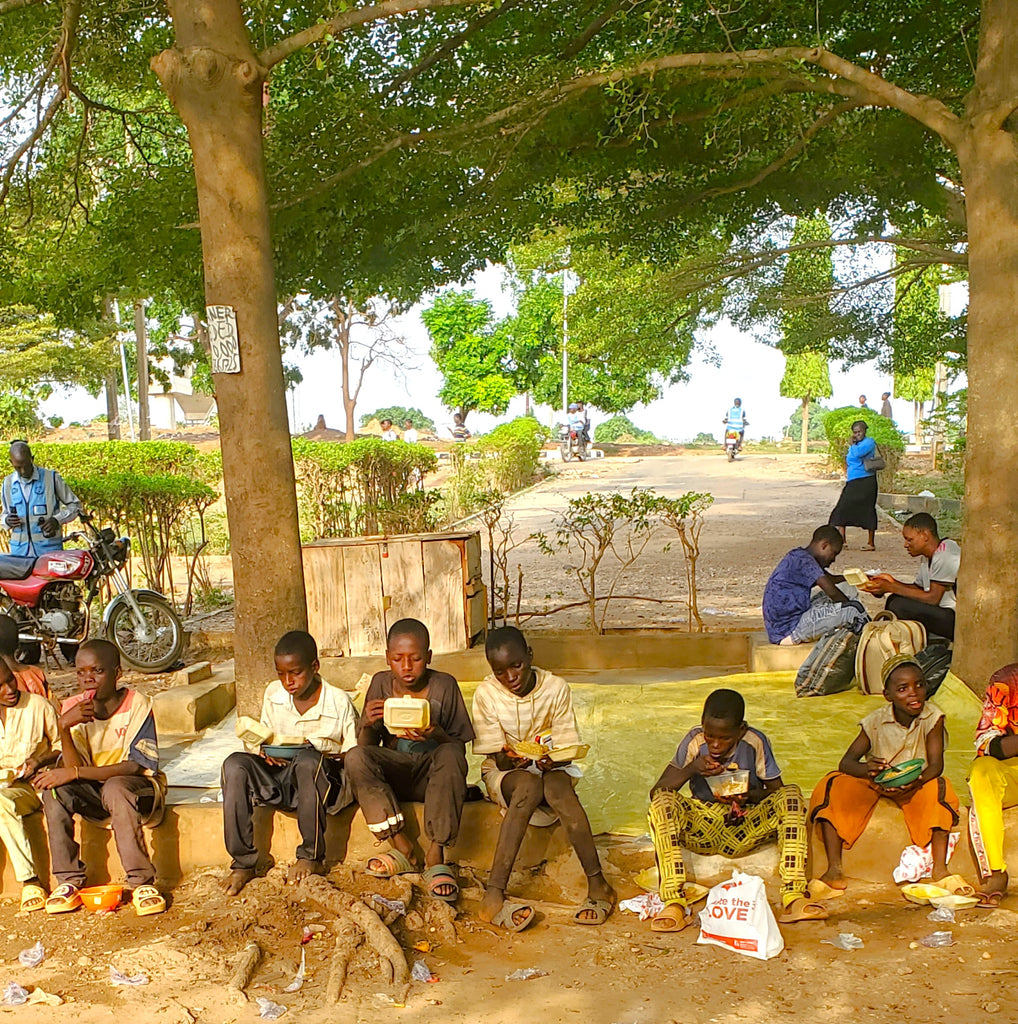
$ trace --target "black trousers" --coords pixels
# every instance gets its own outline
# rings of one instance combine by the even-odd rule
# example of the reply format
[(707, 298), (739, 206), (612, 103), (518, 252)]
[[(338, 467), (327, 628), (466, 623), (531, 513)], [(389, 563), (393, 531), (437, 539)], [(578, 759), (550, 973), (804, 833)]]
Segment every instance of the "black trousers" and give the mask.
[(234, 752), (224, 762), (222, 772), (224, 839), (233, 869), (255, 869), (259, 855), (254, 842), (253, 812), (255, 806), (267, 806), (295, 812), (302, 841), (296, 851), (296, 858), (321, 863), (325, 857), (325, 835), (327, 810), (333, 805), (342, 786), (342, 768), (341, 763), (311, 748), (301, 751), (283, 766), (272, 766), (261, 756), (244, 752)]
[(887, 598), (886, 608), (901, 619), (918, 621), (924, 625), (929, 635), (934, 635), (953, 640), (955, 628), (955, 610), (925, 603), (914, 599), (898, 595), (892, 595)]

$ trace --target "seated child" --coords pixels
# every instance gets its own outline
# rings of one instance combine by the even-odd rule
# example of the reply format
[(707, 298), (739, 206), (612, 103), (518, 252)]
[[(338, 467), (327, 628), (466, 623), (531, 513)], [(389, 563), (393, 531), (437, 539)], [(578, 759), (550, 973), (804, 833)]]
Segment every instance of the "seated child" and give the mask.
[(563, 679), (532, 665), (533, 654), (520, 630), (509, 626), (489, 631), (485, 654), (493, 672), (480, 683), (473, 700), (474, 753), (488, 755), (482, 766), (482, 777), (490, 798), (505, 812), (479, 917), (517, 933), (534, 921), (534, 908), (526, 903), (506, 902), (503, 896), (528, 824), (549, 825), (560, 819), (587, 877), (588, 893), (586, 902), (572, 915), (576, 924), (601, 925), (614, 908), (615, 893), (603, 874), (587, 816), (573, 788), (581, 771), (570, 763), (555, 763), (546, 756), (537, 761), (516, 753), (513, 744), (538, 738), (553, 749), (580, 743), (569, 688)]
[[(861, 603), (854, 599), (854, 591), (843, 592), (844, 577), (827, 572), (842, 550), (844, 540), (836, 527), (825, 525), (815, 530), (808, 546), (794, 549), (786, 554), (767, 580), (763, 596), (762, 611), (766, 630), (772, 644), (791, 645), (814, 641), (844, 625), (860, 630), (868, 617)], [(814, 587), (819, 589), (810, 597)]]
[[(845, 890), (842, 862), (842, 849), (851, 848), (865, 828), (880, 798), (888, 798), (901, 808), (913, 844), (922, 847), (931, 846), (934, 884), (953, 892), (975, 892), (960, 876), (947, 874), (947, 854), (950, 829), (959, 822), (958, 801), (949, 781), (942, 776), (945, 739), (944, 713), (934, 704), (926, 701), (926, 682), (921, 668), (911, 655), (897, 655), (887, 660), (882, 671), (885, 704), (862, 719), (860, 731), (841, 760), (838, 771), (830, 773), (817, 784), (811, 799), (810, 822), (819, 822), (829, 867), (819, 879), (832, 889)], [(873, 781), (885, 768), (916, 758), (927, 762), (921, 775), (912, 783), (894, 788), (885, 788)]]
[(167, 780), (159, 769), (156, 727), (150, 700), (139, 692), (117, 686), (122, 671), (119, 651), (111, 642), (96, 638), (80, 644), (75, 663), (79, 694), (65, 701), (59, 720), (62, 753), (60, 766), (41, 768), (32, 781), (41, 790), (51, 855), (52, 872), (59, 884), (45, 903), (46, 913), (70, 912), (82, 905), (78, 891), (86, 882), (86, 865), (81, 861), (79, 844), (75, 840), (74, 816), (97, 823), (110, 822), (136, 915), (145, 916), (165, 911), (165, 899), (154, 886), (155, 870), (147, 850), (141, 826), (161, 820)]
[(49, 687), (45, 673), (40, 666), (19, 665), (14, 658), (19, 644), (19, 628), (17, 623), (10, 615), (0, 614), (0, 658), (7, 656), (15, 675), (18, 689), (30, 693), (37, 694), (45, 698), (49, 697)]
[(1018, 805), (1018, 664), (1010, 664), (998, 670), (990, 677), (976, 734), (976, 759), (971, 768), (968, 781), (972, 800), (972, 813), (969, 819), (970, 834), (982, 882), (979, 906), (991, 908), (998, 906), (1008, 887), (1009, 879), (1004, 853), (1004, 830), (1003, 809)]
[(55, 709), (45, 697), (21, 691), (18, 687), (12, 661), (0, 654), (0, 839), (6, 849), (16, 880), (22, 883), (20, 910), (29, 912), (43, 909), (47, 895), (37, 874), (24, 824), (24, 817), (41, 809), (41, 803), (30, 780), (40, 768), (51, 763), (59, 753), (60, 736)]
[[(707, 855), (741, 857), (769, 839), (778, 839), (782, 912), (778, 919), (782, 923), (826, 919), (827, 913), (823, 906), (807, 899), (806, 857), (808, 845), (805, 806), (799, 787), (784, 784), (767, 736), (746, 724), (744, 698), (734, 690), (720, 689), (711, 693), (705, 702), (700, 726), (689, 731), (651, 792), (649, 822), (657, 858), (660, 880), (660, 897), (665, 906), (652, 923), (654, 931), (679, 931), (693, 921), (687, 910), (693, 901), (685, 887), (686, 878), (681, 849)], [(740, 797), (715, 797), (706, 779), (731, 769), (749, 770), (748, 791)], [(691, 796), (679, 792), (688, 781)]]
[[(366, 872), (382, 878), (421, 870), (410, 840), (405, 836), (400, 801), (424, 801), (425, 832), (424, 877), (430, 895), (452, 903), (458, 898), (459, 887), (454, 868), (447, 862), (446, 848), (455, 844), (467, 791), (465, 746), (475, 735), (458, 683), (451, 675), (430, 669), (430, 635), (424, 623), (410, 618), (397, 621), (388, 631), (386, 657), (390, 669), (374, 674), (368, 688), (358, 728), (358, 744), (346, 755), (345, 768), (353, 794), (376, 841), (390, 839), (392, 849), (369, 859)], [(384, 702), (391, 697), (412, 696), (429, 700), (431, 724), (425, 729), (395, 736), (383, 725)]]
[(288, 870), (287, 881), (295, 883), (312, 874), (324, 874), (326, 814), (339, 812), (346, 803), (341, 769), (346, 752), (356, 744), (356, 712), (347, 693), (324, 682), (319, 673), (318, 648), (313, 636), (304, 631), (290, 631), (278, 641), (273, 655), (278, 678), (267, 684), (259, 722), (278, 737), (299, 737), (309, 745), (287, 760), (268, 757), (264, 753), (236, 752), (226, 758), (222, 770), (224, 844), (231, 856), (231, 869), (223, 884), (228, 895), (236, 895), (255, 877), (258, 854), (254, 841), (253, 809), (260, 805), (296, 812), (301, 839), (294, 864)]

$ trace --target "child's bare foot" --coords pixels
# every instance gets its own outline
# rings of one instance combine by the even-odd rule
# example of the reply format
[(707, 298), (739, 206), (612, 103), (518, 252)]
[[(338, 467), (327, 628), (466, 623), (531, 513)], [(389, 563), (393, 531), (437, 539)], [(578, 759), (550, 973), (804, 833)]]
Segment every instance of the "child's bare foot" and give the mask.
[(255, 869), (232, 869), (222, 884), (227, 895), (231, 896), (239, 894), (244, 887), (257, 876)]
[(486, 887), (483, 899), (479, 908), (478, 915), (481, 920), (485, 922), (490, 923), (502, 907), (504, 900), (504, 891), (493, 887)]
[(287, 873), (287, 884), (294, 884), (298, 883), (311, 875), (321, 875), (325, 874), (324, 864), (306, 859), (298, 859), (289, 869)]
[(842, 870), (840, 866), (830, 867), (823, 874), (819, 876), (821, 880), (833, 889), (844, 890), (848, 887), (843, 875)]
[[(601, 873), (588, 877), (588, 900), (606, 903), (614, 907), (616, 899), (616, 893)], [(595, 923), (601, 915), (596, 909), (582, 908), (575, 916), (576, 921)]]

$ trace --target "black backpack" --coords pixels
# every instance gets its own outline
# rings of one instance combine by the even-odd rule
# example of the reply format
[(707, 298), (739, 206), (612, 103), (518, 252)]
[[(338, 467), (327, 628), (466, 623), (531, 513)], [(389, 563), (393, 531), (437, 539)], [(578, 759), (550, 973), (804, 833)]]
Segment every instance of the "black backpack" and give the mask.
[(832, 633), (820, 638), (798, 671), (795, 682), (795, 689), (798, 697), (829, 695), (847, 690), (852, 686), (855, 674), (855, 660), (859, 637), (850, 627), (840, 627)]
[(940, 687), (950, 668), (953, 652), (951, 648), (944, 644), (930, 644), (924, 648), (916, 655), (916, 659), (923, 671), (927, 684), (926, 695), (928, 699), (932, 697)]

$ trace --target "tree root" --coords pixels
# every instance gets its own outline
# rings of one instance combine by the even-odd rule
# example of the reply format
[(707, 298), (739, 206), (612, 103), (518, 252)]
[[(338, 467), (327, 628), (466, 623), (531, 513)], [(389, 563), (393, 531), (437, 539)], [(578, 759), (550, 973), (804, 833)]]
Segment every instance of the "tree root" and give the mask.
[(330, 1005), (338, 1004), (341, 996), (350, 960), (364, 939), (363, 933), (346, 914), (336, 920), (340, 930), (336, 937), (334, 951), (330, 965), (326, 991), (326, 1002)]
[(248, 1002), (248, 998), (244, 990), (250, 981), (254, 971), (261, 957), (261, 951), (257, 943), (251, 941), (245, 947), (240, 957), (235, 971), (228, 983), (227, 988), (234, 993), (239, 1003), (243, 1004)]
[(455, 924), (457, 913), (455, 908), (450, 904), (438, 899), (430, 899), (425, 903), (423, 913), (428, 926), (434, 928), (437, 936), (446, 944), (455, 944), (458, 940)]

